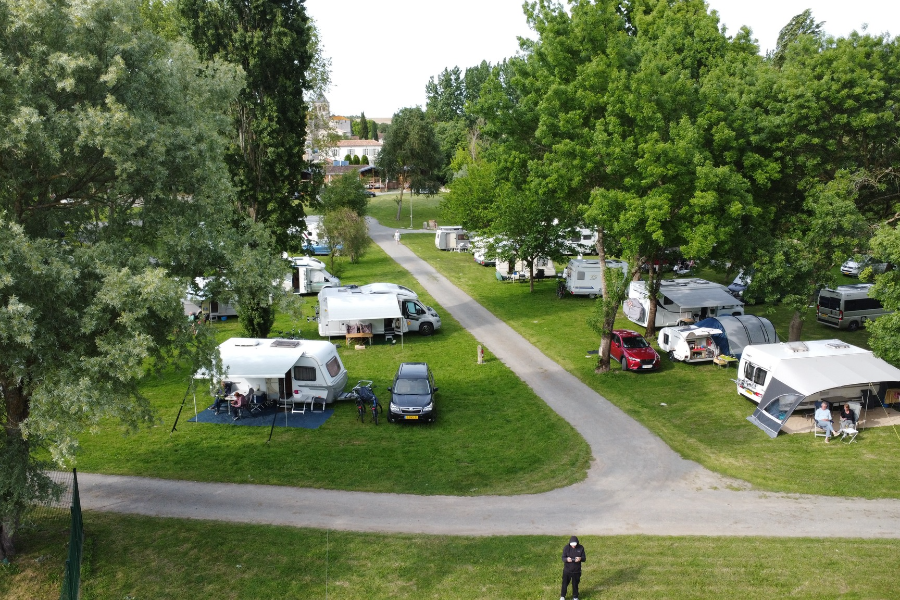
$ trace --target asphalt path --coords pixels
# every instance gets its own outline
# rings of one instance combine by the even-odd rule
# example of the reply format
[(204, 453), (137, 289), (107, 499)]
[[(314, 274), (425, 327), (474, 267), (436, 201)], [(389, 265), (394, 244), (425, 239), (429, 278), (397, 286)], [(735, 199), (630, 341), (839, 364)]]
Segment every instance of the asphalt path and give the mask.
[[(236, 484), (204, 483), (78, 473), (82, 508), (133, 514), (347, 530), (462, 535), (606, 535), (629, 534), (735, 536), (900, 538), (900, 500), (869, 500), (754, 491), (743, 482), (722, 477), (678, 456), (659, 438), (559, 366), (404, 246), (393, 241), (393, 230), (369, 220), (371, 238), (414, 277), (439, 304), (580, 433), (591, 447), (592, 461), (586, 480), (575, 485), (541, 494), (508, 496), (421, 496)], [(851, 519), (832, 518), (837, 514), (852, 515)]]

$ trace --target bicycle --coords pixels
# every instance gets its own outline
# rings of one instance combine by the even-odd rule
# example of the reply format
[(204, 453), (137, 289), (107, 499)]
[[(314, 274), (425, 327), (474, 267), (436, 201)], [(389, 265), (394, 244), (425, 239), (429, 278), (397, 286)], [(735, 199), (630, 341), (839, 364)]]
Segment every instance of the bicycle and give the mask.
[(347, 395), (348, 399), (353, 399), (356, 401), (357, 413), (357, 419), (361, 422), (365, 422), (366, 404), (367, 399), (363, 398), (359, 391), (362, 389), (366, 389), (371, 393), (372, 381), (368, 380), (360, 380), (351, 390)]
[(295, 329), (281, 330), (272, 330), (280, 339), (291, 340), (304, 340), (300, 327)]

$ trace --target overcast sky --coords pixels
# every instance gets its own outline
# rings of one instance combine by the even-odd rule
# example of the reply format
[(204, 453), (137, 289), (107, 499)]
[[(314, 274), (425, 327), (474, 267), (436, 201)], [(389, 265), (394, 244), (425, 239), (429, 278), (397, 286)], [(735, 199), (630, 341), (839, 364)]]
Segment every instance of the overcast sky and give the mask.
[[(306, 0), (307, 12), (317, 23), (326, 55), (332, 60), (332, 86), (327, 94), (333, 115), (357, 115), (365, 111), (367, 118), (390, 117), (403, 106), (425, 106), (425, 86), (429, 78), (441, 72), (444, 68), (458, 66), (462, 71), (485, 60), (495, 63), (518, 52), (517, 36), (534, 37), (523, 16), (521, 0), (456, 0), (452, 2), (437, 2), (433, 0)], [(707, 0), (711, 8), (717, 11), (731, 36), (744, 24), (750, 27), (763, 52), (774, 47), (780, 30), (792, 17), (810, 7), (816, 21), (825, 21), (824, 29), (829, 34), (842, 37), (867, 25), (870, 33), (900, 33), (900, 0)]]

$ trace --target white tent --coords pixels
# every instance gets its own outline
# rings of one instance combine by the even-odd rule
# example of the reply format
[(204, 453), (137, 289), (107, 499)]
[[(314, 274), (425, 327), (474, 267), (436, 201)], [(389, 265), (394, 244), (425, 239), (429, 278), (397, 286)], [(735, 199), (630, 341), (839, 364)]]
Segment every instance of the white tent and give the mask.
[(396, 296), (392, 294), (367, 294), (364, 301), (360, 302), (360, 296), (341, 296), (336, 294), (328, 297), (327, 306), (329, 320), (340, 321), (387, 319), (403, 318)]

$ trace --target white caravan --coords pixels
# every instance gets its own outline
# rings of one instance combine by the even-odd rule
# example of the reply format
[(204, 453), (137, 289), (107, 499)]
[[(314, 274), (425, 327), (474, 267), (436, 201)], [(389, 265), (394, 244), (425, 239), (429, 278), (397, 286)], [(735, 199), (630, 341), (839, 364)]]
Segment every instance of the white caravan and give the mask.
[[(323, 399), (315, 401), (330, 403), (339, 397), (347, 382), (348, 374), (338, 355), (334, 344), (326, 341), (245, 338), (232, 338), (219, 345), (219, 351), (225, 372), (224, 378), (234, 384), (233, 390), (247, 393), (251, 387), (256, 391), (264, 391), (269, 399), (283, 403), (293, 399), (298, 400), (302, 397)], [(208, 379), (209, 375), (204, 369), (193, 376), (199, 379)]]
[(658, 337), (658, 344), (661, 351), (667, 352), (670, 360), (694, 363), (711, 361), (721, 353), (720, 349), (712, 337), (724, 333), (719, 329), (690, 325), (678, 327), (667, 327), (660, 330)]
[(338, 287), (342, 284), (339, 279), (328, 272), (324, 262), (316, 258), (305, 256), (289, 257), (292, 268), (291, 275), (284, 281), (284, 287), (296, 294), (316, 294), (326, 287)]
[(462, 252), (467, 251), (471, 245), (467, 232), (460, 226), (441, 226), (436, 230), (435, 237), (435, 245), (440, 250), (450, 250)]
[[(590, 298), (595, 298), (602, 295), (601, 284), (601, 275), (602, 267), (600, 261), (596, 259), (571, 259), (563, 272), (563, 279), (565, 292), (574, 295), (588, 296)], [(624, 276), (628, 278), (628, 266), (625, 261), (608, 259), (605, 264), (609, 268), (621, 270)], [(560, 290), (564, 289), (560, 285)]]
[[(510, 262), (506, 261), (498, 260), (495, 267), (497, 280), (528, 280), (530, 273), (525, 261), (519, 260)], [(553, 261), (548, 258), (540, 257), (534, 260), (534, 279), (556, 278), (556, 271)]]
[(813, 408), (817, 402), (825, 400), (833, 405), (856, 401), (868, 406), (868, 400), (876, 398), (884, 400), (887, 390), (900, 388), (900, 370), (877, 357), (870, 351), (850, 345), (839, 339), (752, 345), (744, 348), (738, 368), (737, 393), (759, 404), (784, 395), (802, 396), (798, 408)]
[(395, 284), (371, 284), (373, 287), (367, 289), (346, 287), (338, 288), (325, 288), (319, 294), (319, 335), (325, 337), (346, 335), (349, 330), (362, 326), (373, 334), (383, 334), (387, 331), (402, 334), (408, 331), (416, 331), (425, 336), (432, 334), (441, 327), (441, 319), (434, 309), (421, 303), (410, 289), (399, 286), (400, 292), (392, 292), (383, 287)]
[(829, 326), (854, 331), (863, 326), (866, 321), (875, 319), (892, 311), (884, 309), (879, 299), (870, 296), (874, 284), (855, 284), (839, 286), (834, 289), (826, 288), (820, 291), (817, 302), (817, 321)]
[(629, 284), (628, 297), (623, 303), (623, 312), (627, 318), (638, 325), (646, 327), (651, 301), (656, 302), (655, 327), (664, 327), (691, 324), (708, 317), (724, 315), (736, 316), (744, 314), (743, 303), (733, 297), (725, 286), (702, 279), (687, 278), (662, 280), (660, 286), (660, 299), (650, 299), (647, 289), (647, 281), (633, 281)]
[(230, 317), (236, 317), (238, 313), (235, 308), (230, 305), (205, 297), (204, 289), (209, 279), (197, 277), (194, 281), (194, 285), (189, 288), (186, 295), (182, 300), (183, 309), (185, 315), (195, 314), (201, 310), (213, 320), (226, 320)]
[(582, 228), (574, 228), (564, 241), (564, 254), (576, 254), (580, 255), (587, 254), (587, 255), (596, 254), (596, 244), (598, 239), (597, 230)]

